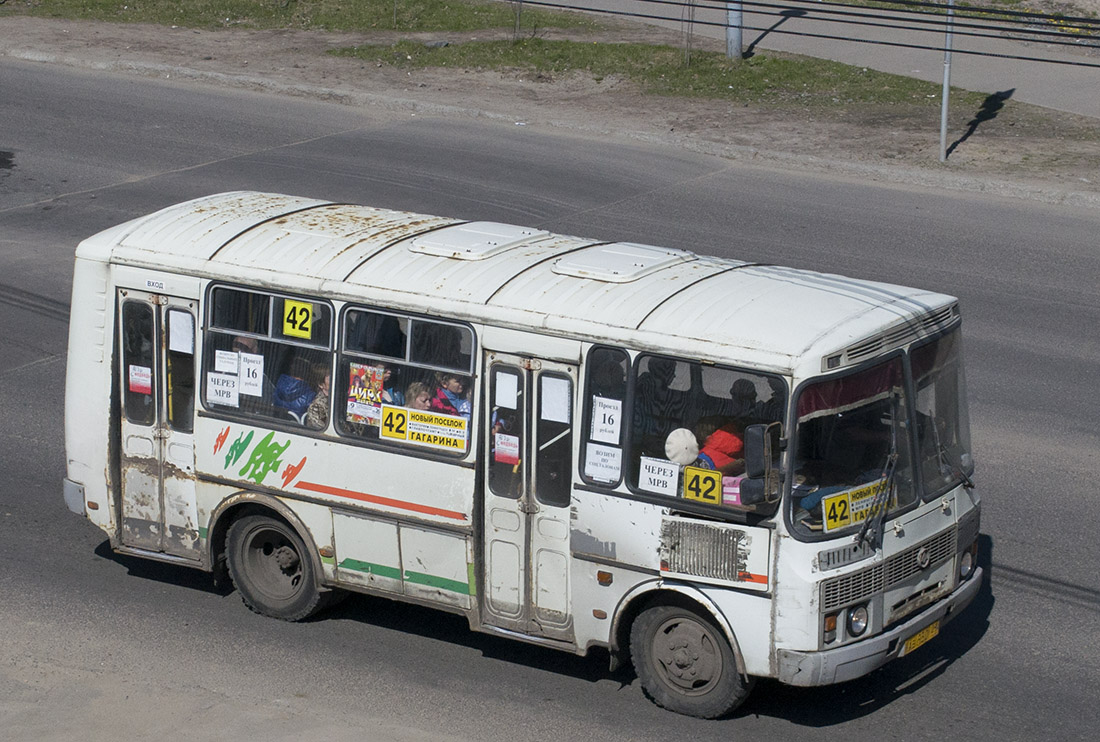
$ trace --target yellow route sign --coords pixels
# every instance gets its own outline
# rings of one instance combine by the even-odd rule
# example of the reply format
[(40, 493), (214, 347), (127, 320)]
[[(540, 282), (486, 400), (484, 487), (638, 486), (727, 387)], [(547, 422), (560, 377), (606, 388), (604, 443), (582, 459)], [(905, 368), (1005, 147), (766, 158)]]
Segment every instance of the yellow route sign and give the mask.
[(313, 307), (312, 303), (285, 299), (283, 307), (283, 336), (312, 339)]
[(684, 469), (684, 498), (709, 504), (722, 504), (722, 477), (720, 471), (689, 466)]

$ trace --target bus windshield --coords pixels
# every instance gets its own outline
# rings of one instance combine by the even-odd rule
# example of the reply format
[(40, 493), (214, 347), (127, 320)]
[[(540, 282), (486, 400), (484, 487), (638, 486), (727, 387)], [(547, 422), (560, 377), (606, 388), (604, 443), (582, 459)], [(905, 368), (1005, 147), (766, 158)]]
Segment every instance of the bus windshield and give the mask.
[(951, 487), (963, 482), (968, 482), (973, 470), (963, 368), (961, 360), (961, 331), (957, 330), (912, 351), (911, 357), (915, 394), (916, 426), (921, 473), (926, 497), (936, 497)]
[(887, 483), (888, 466), (895, 453), (893, 489), (888, 500), (890, 512), (908, 507), (916, 500), (909, 453), (906, 399), (902, 355), (859, 372), (814, 383), (803, 388), (797, 402), (796, 448), (790, 517), (796, 531), (807, 536), (833, 533), (858, 526), (870, 513), (875, 496)]

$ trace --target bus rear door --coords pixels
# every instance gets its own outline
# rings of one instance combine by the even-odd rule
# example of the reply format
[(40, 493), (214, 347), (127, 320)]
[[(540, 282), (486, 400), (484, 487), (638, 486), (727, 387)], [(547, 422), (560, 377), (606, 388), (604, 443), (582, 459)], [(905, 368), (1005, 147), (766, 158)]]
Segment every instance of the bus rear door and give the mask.
[(198, 519), (196, 503), (193, 429), (195, 382), (196, 311), (197, 301), (120, 288), (118, 297), (119, 325), (120, 444), (121, 528), (119, 538), (123, 546), (198, 560)]

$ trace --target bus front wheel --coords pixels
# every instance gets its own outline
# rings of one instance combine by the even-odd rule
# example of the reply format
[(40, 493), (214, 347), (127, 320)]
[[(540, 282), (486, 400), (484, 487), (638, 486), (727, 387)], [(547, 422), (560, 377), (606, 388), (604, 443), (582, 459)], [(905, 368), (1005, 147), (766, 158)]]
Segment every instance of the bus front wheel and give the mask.
[(255, 613), (289, 621), (298, 621), (310, 616), (321, 607), (321, 594), (317, 586), (315, 569), (304, 542), (297, 532), (285, 522), (268, 516), (252, 514), (242, 517), (231, 525), (227, 535), (227, 562), (230, 575), (245, 604)]
[(753, 684), (739, 673), (733, 651), (719, 628), (710, 620), (691, 610), (676, 606), (662, 605), (649, 608), (639, 615), (631, 630), (630, 645), (633, 664), (644, 691), (658, 705), (681, 714), (710, 719), (721, 717), (731, 712), (745, 700)]

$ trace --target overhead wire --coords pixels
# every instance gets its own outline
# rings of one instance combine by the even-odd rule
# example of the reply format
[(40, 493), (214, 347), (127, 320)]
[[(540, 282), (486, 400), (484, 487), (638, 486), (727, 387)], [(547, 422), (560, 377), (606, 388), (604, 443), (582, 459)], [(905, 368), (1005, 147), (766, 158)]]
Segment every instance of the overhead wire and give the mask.
[[(800, 21), (836, 23), (846, 27), (944, 34), (949, 27), (954, 36), (1010, 42), (1036, 42), (1053, 46), (1100, 50), (1100, 19), (968, 6), (956, 6), (919, 0), (893, 0), (887, 5), (903, 7), (896, 9), (884, 8), (877, 12), (869, 6), (823, 0), (789, 0), (783, 3), (742, 0), (738, 4), (754, 15), (782, 19), (768, 26), (741, 24), (742, 31), (810, 38), (929, 51), (948, 51), (944, 43), (923, 43), (887, 38), (881, 33), (874, 38), (834, 32), (818, 32), (778, 27), (783, 20), (796, 18)], [(731, 3), (721, 0), (634, 0), (641, 5), (675, 8), (675, 14), (574, 5), (564, 0), (522, 0), (524, 5), (582, 11), (644, 20), (682, 23), (682, 9), (701, 8), (725, 12)], [(1003, 51), (961, 48), (953, 44), (952, 53), (983, 57), (1095, 68), (1100, 68), (1100, 58), (1067, 59)], [(695, 17), (690, 24), (726, 29), (728, 22)]]

